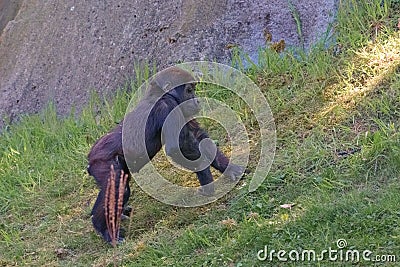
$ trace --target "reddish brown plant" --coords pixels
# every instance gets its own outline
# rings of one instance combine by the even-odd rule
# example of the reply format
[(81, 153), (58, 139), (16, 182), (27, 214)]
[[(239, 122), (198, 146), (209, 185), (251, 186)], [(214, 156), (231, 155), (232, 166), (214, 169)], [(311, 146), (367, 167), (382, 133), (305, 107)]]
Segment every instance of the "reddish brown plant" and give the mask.
[(123, 207), (123, 198), (124, 192), (128, 177), (128, 174), (126, 174), (121, 170), (120, 180), (119, 181), (118, 191), (117, 193), (116, 174), (113, 165), (111, 165), (110, 176), (108, 179), (105, 197), (105, 213), (107, 228), (111, 238), (112, 242), (111, 241), (112, 246), (116, 246), (119, 239), (119, 232)]

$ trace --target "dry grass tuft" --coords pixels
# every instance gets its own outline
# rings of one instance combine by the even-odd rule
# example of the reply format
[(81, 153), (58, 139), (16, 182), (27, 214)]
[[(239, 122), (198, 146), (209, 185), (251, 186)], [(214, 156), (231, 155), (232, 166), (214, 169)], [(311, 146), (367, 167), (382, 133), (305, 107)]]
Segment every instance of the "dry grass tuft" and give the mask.
[[(123, 198), (124, 192), (128, 177), (128, 174), (125, 174), (121, 169), (121, 174), (117, 186), (116, 175), (113, 165), (111, 165), (110, 176), (108, 179), (105, 198), (105, 212), (107, 228), (110, 235), (112, 241), (111, 243), (113, 247), (116, 247), (119, 236), (120, 225), (121, 221), (121, 217), (123, 209)], [(118, 186), (118, 192), (116, 191)]]

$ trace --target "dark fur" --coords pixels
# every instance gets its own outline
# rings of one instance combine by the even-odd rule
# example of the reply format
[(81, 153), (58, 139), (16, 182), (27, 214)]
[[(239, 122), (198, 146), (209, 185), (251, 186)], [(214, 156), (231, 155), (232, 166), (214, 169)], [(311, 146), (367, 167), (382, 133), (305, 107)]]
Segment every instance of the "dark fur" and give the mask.
[(111, 239), (106, 227), (104, 202), (108, 179), (110, 176), (111, 165), (113, 165), (116, 176), (116, 181), (117, 193), (119, 186), (119, 179), (121, 174), (121, 170), (126, 174), (128, 174), (128, 177), (124, 195), (123, 204), (125, 212), (129, 213), (129, 208), (127, 207), (127, 203), (130, 196), (130, 192), (129, 181), (131, 177), (130, 173), (124, 158), (122, 147), (122, 124), (120, 124), (107, 134), (98, 140), (93, 146), (88, 156), (89, 162), (87, 170), (89, 174), (95, 178), (96, 182), (100, 189), (99, 193), (91, 213), (94, 228), (98, 231), (107, 242), (111, 243)]
[[(98, 231), (107, 242), (112, 242), (106, 226), (106, 220), (104, 212), (104, 202), (107, 180), (110, 174), (110, 166), (113, 165), (116, 172), (117, 184), (117, 189), (121, 170), (130, 175), (127, 181), (131, 178), (128, 167), (125, 161), (122, 145), (122, 126), (122, 122), (107, 134), (99, 139), (93, 146), (88, 156), (89, 162), (88, 171), (95, 179), (100, 189), (97, 199), (92, 211), (92, 220), (94, 228)], [(147, 163), (149, 159), (151, 160), (162, 147), (161, 129), (166, 118), (171, 111), (178, 105), (186, 100), (190, 100), (188, 104), (182, 108), (182, 114), (189, 117), (198, 111), (198, 101), (193, 91), (186, 89), (189, 87), (184, 85), (171, 90), (160, 98), (154, 106), (145, 124), (145, 148), (135, 144), (134, 151), (129, 151), (126, 155), (132, 172), (137, 172)], [(163, 141), (166, 147), (166, 153), (174, 159), (176, 150), (180, 149), (182, 153), (187, 159), (194, 160), (200, 157), (199, 142), (205, 138), (208, 138), (208, 134), (201, 128), (196, 120), (192, 119), (183, 127), (179, 137), (179, 144), (175, 144), (168, 136), (165, 136)], [(154, 98), (150, 93), (126, 118), (133, 119), (133, 126), (138, 125), (144, 119), (143, 112), (155, 103)], [(217, 154), (211, 165), (222, 173), (225, 172), (229, 163), (229, 159), (218, 149)], [(205, 169), (196, 173), (201, 186), (205, 186), (214, 181), (209, 166)], [(227, 171), (226, 175), (233, 179), (241, 176), (244, 172), (244, 168), (233, 164), (231, 169)], [(201, 188), (200, 192), (206, 195), (212, 195), (214, 192), (213, 184)], [(130, 191), (128, 182), (125, 190), (123, 205), (125, 207), (130, 195)], [(131, 137), (134, 140), (138, 139), (133, 128)], [(148, 157), (143, 157), (144, 153), (147, 153)]]

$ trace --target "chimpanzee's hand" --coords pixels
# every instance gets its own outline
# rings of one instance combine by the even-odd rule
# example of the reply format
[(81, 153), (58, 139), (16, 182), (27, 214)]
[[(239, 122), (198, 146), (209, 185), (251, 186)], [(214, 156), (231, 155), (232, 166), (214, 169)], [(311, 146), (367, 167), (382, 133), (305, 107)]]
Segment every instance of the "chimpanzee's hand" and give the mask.
[(246, 173), (248, 173), (245, 167), (239, 166), (240, 165), (230, 164), (226, 170), (225, 169), (224, 176), (225, 176), (229, 178), (233, 181), (235, 181), (239, 179)]

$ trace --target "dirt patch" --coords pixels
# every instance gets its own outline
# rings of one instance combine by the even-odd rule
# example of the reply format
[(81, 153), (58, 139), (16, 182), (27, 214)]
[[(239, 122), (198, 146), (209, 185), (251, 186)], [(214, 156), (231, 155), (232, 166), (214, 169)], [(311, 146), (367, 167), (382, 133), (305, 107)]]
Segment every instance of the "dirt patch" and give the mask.
[(202, 60), (216, 60), (220, 62), (228, 62), (232, 52), (227, 48), (231, 45), (237, 45), (252, 56), (256, 57), (258, 48), (266, 45), (265, 30), (272, 34), (273, 41), (284, 39), (287, 45), (300, 45), (303, 40), (306, 47), (323, 35), (336, 12), (336, 0), (292, 1), (300, 16), (302, 27), (302, 38), (299, 38), (296, 22), (289, 7), (288, 0), (266, 1), (213, 0), (165, 1), (158, 0), (144, 1), (104, 1), (96, 0), (76, 2), (56, 0), (52, 1), (31, 0), (27, 1), (8, 1), (0, 0), (0, 10), (5, 12), (0, 21), (5, 25), (0, 40), (0, 116), (7, 116), (13, 119), (24, 113), (32, 113), (40, 110), (50, 101), (55, 101), (59, 114), (67, 114), (72, 106), (79, 108), (88, 101), (91, 89), (103, 93), (108, 93), (125, 84), (134, 74), (134, 62), (146, 61), (161, 68), (179, 61)]

